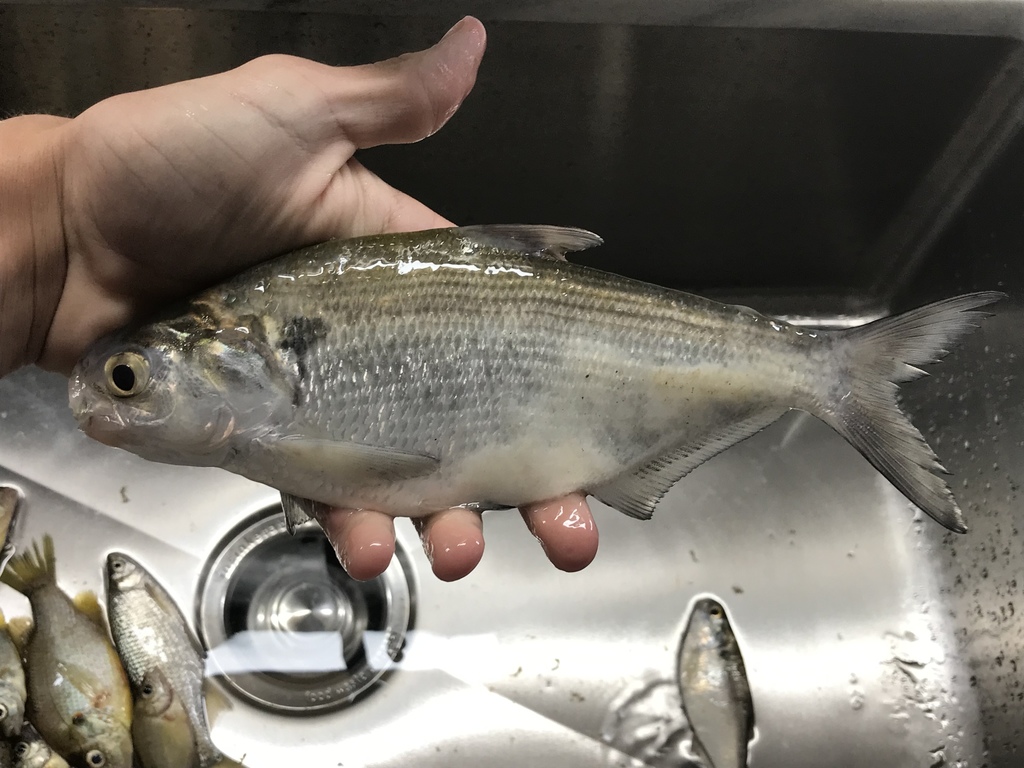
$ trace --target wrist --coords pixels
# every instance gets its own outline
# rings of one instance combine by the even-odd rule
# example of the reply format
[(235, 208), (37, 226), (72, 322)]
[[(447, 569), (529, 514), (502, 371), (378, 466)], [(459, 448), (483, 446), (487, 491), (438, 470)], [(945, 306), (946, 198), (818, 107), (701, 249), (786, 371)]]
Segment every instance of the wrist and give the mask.
[(61, 208), (63, 164), (63, 133), (60, 129), (68, 119), (31, 114), (0, 121), (0, 376), (39, 360), (63, 287), (67, 264)]

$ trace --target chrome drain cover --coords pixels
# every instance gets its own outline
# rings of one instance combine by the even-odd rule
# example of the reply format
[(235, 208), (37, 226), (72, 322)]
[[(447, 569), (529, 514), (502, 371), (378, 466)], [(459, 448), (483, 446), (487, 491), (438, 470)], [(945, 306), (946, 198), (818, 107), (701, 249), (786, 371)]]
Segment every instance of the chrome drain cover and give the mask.
[(209, 652), (208, 672), (219, 676), (238, 695), (262, 708), (288, 714), (312, 714), (344, 707), (372, 688), (398, 658), (413, 618), (413, 601), (407, 569), (407, 561), (400, 549), (386, 571), (378, 578), (361, 583), (346, 575), (320, 528), (312, 524), (290, 535), (279, 507), (240, 527), (222, 541), (201, 577), (198, 624)]

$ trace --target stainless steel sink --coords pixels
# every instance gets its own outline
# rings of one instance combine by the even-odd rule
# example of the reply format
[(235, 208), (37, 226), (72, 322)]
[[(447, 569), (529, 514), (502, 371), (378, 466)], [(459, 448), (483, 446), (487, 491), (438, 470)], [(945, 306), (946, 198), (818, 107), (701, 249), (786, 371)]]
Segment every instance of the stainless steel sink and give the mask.
[[(492, 43), (477, 91), (450, 126), (424, 144), (368, 151), (365, 163), (459, 222), (544, 221), (588, 226), (609, 243), (582, 261), (630, 275), (731, 298), (808, 323), (850, 324), (956, 292), (999, 287), (1011, 296), (958, 351), (906, 390), (906, 404), (950, 470), (971, 531), (950, 535), (922, 516), (824, 424), (797, 413), (703, 466), (675, 488), (650, 523), (635, 522), (595, 503), (603, 543), (595, 564), (577, 575), (553, 571), (515, 513), (487, 513), (487, 555), (469, 579), (446, 585), (432, 578), (410, 525), (399, 525), (413, 605), (401, 659), (353, 704), (302, 717), (273, 712), (240, 696), (214, 726), (217, 743), (250, 766), (499, 766), (688, 765), (687, 750), (658, 752), (668, 733), (686, 734), (672, 679), (680, 636), (695, 596), (712, 593), (727, 605), (742, 647), (756, 711), (755, 767), (1018, 767), (1024, 749), (1024, 513), (1018, 494), (1024, 471), (1024, 257), (1024, 3), (835, 3), (830, 14), (813, 4), (703, 3), (617, 3), (484, 5)], [(73, 428), (62, 378), (28, 368), (0, 381), (0, 481), (20, 486), (27, 497), (18, 542), (52, 533), (62, 585), (70, 591), (100, 588), (105, 553), (124, 549), (148, 566), (198, 624), (205, 568), (242, 525), (274, 509), (273, 491), (221, 472), (154, 465), (90, 441)], [(122, 8), (108, 4), (0, 4), (0, 110), (75, 112), (110, 93), (215, 71), (264, 52), (286, 51), (337, 63), (369, 60), (430, 43), (455, 17), (409, 3), (357, 4), (345, 15), (326, 2), (265, 7), (240, 1), (213, 10)], [(3, 587), (0, 605), (10, 616), (26, 609), (24, 600)]]

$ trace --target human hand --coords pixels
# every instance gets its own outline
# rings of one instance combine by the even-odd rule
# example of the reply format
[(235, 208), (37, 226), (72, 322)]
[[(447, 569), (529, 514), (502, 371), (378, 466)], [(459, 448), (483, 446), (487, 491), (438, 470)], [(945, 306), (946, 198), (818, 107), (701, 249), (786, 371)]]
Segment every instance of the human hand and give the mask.
[[(33, 129), (46, 129), (55, 139), (55, 195), (60, 201), (59, 223), (65, 248), (62, 260), (49, 258), (32, 273), (60, 272), (65, 278), (34, 282), (32, 327), (50, 328), (32, 358), (44, 367), (67, 372), (92, 341), (169, 301), (181, 298), (263, 259), (329, 238), (450, 226), (447, 220), (382, 181), (352, 158), (356, 150), (382, 144), (416, 142), (442, 128), (472, 88), (485, 45), (484, 29), (476, 19), (464, 19), (432, 49), (367, 66), (336, 68), (289, 56), (264, 56), (227, 73), (105, 99), (73, 120), (37, 117)], [(574, 571), (590, 563), (596, 553), (597, 533), (584, 496), (576, 495), (523, 510), (523, 516), (556, 567)], [(372, 511), (334, 510), (321, 523), (344, 565), (355, 578), (370, 578), (384, 571), (395, 547), (392, 517)], [(475, 567), (483, 553), (482, 519), (475, 513), (456, 508), (425, 519), (417, 525), (435, 574), (446, 581), (463, 577)]]

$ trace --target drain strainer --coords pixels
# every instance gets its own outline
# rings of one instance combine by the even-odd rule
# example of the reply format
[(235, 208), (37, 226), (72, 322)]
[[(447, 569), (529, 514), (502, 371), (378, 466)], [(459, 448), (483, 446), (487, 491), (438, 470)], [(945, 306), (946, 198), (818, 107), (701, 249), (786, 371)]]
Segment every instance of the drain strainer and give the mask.
[(289, 534), (279, 507), (228, 535), (209, 562), (201, 580), (198, 623), (209, 651), (211, 673), (219, 676), (236, 693), (260, 707), (288, 714), (310, 714), (343, 707), (371, 689), (398, 657), (413, 618), (413, 602), (404, 558), (399, 550), (388, 569), (377, 579), (359, 583), (344, 573), (322, 531), (315, 524), (300, 528), (294, 536)]

